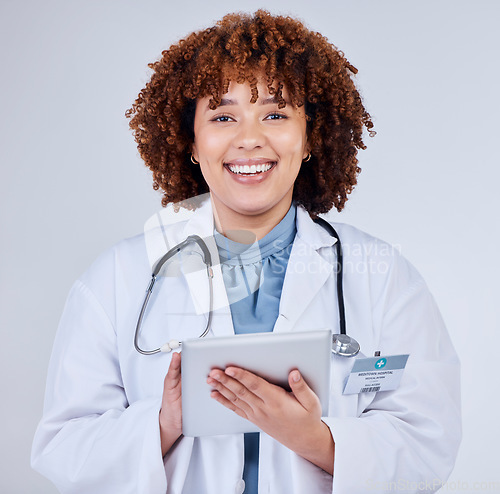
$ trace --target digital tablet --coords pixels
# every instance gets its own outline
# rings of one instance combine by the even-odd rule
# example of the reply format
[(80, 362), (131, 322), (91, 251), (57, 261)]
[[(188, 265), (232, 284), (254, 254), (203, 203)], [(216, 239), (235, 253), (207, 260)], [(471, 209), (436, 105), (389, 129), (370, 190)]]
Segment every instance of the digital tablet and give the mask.
[(301, 332), (273, 333), (261, 333), (186, 340), (182, 342), (182, 359), (181, 363), (182, 383), (182, 417), (183, 435), (191, 437), (252, 432), (260, 431), (255, 425), (223, 406), (210, 396), (212, 388), (206, 382), (209, 372), (214, 368), (224, 369), (231, 364), (246, 369), (288, 390), (288, 375), (291, 370), (298, 369), (308, 384), (319, 397), (322, 408), (322, 415), (328, 415), (328, 402), (330, 383), (331, 331), (326, 329)]

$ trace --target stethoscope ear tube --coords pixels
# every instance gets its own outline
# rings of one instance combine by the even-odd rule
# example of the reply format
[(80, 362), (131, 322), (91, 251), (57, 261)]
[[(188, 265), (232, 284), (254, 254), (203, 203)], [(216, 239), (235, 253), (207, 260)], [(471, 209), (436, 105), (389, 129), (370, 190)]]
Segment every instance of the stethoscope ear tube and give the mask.
[(161, 348), (157, 348), (153, 350), (143, 350), (139, 345), (138, 341), (140, 330), (144, 316), (154, 285), (156, 281), (156, 275), (161, 267), (161, 265), (157, 272), (152, 274), (152, 278), (150, 283), (146, 291), (145, 299), (144, 299), (138, 319), (135, 330), (134, 339), (134, 347), (140, 354), (145, 355), (150, 355), (161, 352)]
[(337, 241), (335, 245), (337, 257), (336, 276), (339, 317), (340, 334), (336, 334), (332, 335), (332, 352), (337, 355), (347, 357), (355, 356), (360, 351), (360, 345), (355, 339), (347, 335), (346, 331), (345, 310), (343, 290), (343, 256), (340, 238), (338, 234), (332, 225), (322, 218), (318, 217), (313, 220), (328, 231)]
[(139, 342), (139, 335), (143, 320), (156, 280), (158, 274), (166, 262), (177, 254), (190, 243), (195, 243), (199, 246), (203, 253), (203, 260), (206, 266), (209, 285), (209, 290), (210, 304), (207, 322), (205, 329), (199, 337), (202, 338), (208, 334), (211, 326), (213, 307), (213, 285), (212, 281), (213, 275), (211, 255), (206, 243), (197, 235), (191, 235), (168, 251), (164, 256), (160, 258), (153, 268), (152, 277), (147, 289), (135, 329), (134, 340), (134, 347), (141, 355), (151, 355), (162, 352), (167, 353), (181, 346), (181, 342), (173, 339), (161, 346), (152, 350), (145, 350), (140, 347)]
[[(211, 255), (206, 243), (197, 235), (192, 235), (168, 251), (154, 266), (151, 280), (148, 286), (135, 329), (134, 342), (135, 349), (142, 355), (150, 355), (162, 352), (169, 352), (180, 347), (182, 343), (177, 340), (171, 340), (160, 347), (150, 350), (145, 350), (140, 347), (138, 340), (144, 316), (158, 275), (164, 264), (190, 243), (195, 242), (203, 252), (203, 259), (206, 266), (209, 284), (210, 304), (206, 327), (199, 337), (203, 339), (208, 333), (211, 326), (213, 307), (213, 275)], [(355, 356), (360, 351), (360, 344), (354, 339), (346, 334), (345, 309), (343, 291), (343, 258), (341, 242), (336, 230), (328, 222), (321, 218), (315, 218), (315, 222), (327, 230), (336, 240), (337, 267), (336, 276), (340, 334), (332, 334), (332, 353), (345, 357)]]
[(166, 262), (177, 254), (185, 247), (191, 243), (195, 243), (199, 246), (203, 253), (204, 257), (204, 261), (206, 265), (211, 267), (212, 265), (211, 255), (205, 242), (197, 235), (190, 235), (182, 242), (178, 244), (171, 249), (158, 260), (154, 266), (152, 275), (155, 279), (156, 277)]

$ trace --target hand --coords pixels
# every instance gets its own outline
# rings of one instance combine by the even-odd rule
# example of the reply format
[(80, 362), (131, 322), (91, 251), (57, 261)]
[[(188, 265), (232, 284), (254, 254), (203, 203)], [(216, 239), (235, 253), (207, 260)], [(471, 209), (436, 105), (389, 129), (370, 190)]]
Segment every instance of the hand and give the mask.
[(265, 432), (287, 447), (333, 475), (334, 451), (334, 442), (328, 427), (321, 419), (321, 406), (318, 398), (301, 376), (298, 370), (292, 370), (287, 378), (292, 391), (288, 392), (281, 388), (246, 370), (231, 366), (225, 370), (213, 369), (207, 379), (207, 383), (213, 387), (212, 397), (240, 416), (249, 420)]
[(164, 380), (164, 386), (162, 400), (162, 406), (159, 416), (162, 456), (166, 454), (181, 435), (182, 431), (181, 372), (181, 357), (180, 353), (173, 353), (169, 368)]

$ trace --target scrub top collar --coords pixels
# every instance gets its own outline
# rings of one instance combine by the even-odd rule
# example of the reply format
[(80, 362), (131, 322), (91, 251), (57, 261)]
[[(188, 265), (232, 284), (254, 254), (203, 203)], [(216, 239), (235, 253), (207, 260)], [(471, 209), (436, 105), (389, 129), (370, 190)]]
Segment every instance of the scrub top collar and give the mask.
[(245, 244), (234, 241), (226, 237), (214, 230), (214, 236), (218, 249), (221, 262), (231, 265), (245, 265), (259, 262), (270, 256), (280, 253), (290, 245), (295, 237), (296, 233), (295, 218), (296, 220), (296, 207), (293, 203), (284, 218), (266, 235), (262, 239), (251, 244)]

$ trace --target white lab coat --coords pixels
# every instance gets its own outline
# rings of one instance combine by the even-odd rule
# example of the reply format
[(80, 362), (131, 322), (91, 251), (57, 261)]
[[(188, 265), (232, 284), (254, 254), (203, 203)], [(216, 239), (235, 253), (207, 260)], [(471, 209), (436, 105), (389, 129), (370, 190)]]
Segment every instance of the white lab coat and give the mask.
[[(183, 439), (162, 459), (158, 420), (164, 378), (171, 354), (141, 355), (133, 347), (135, 324), (151, 274), (144, 234), (124, 241), (103, 254), (72, 287), (60, 323), (50, 363), (43, 417), (36, 433), (32, 455), (33, 467), (53, 481), (62, 493), (207, 494), (242, 493), (243, 435)], [(259, 492), (274, 494), (397, 492), (435, 491), (452, 470), (461, 435), (459, 379), (459, 363), (433, 298), (416, 270), (390, 246), (348, 225), (336, 224), (344, 249), (344, 290), (348, 333), (361, 343), (362, 356), (372, 356), (377, 349), (384, 355), (411, 354), (400, 386), (396, 391), (343, 395), (343, 386), (355, 359), (332, 356), (330, 411), (323, 419), (330, 429), (335, 442), (334, 478), (262, 433), (260, 447)], [(329, 327), (338, 333), (334, 239), (299, 206), (297, 213), (297, 232), (286, 273), (275, 332), (307, 330)], [(197, 337), (204, 328), (206, 318), (195, 311), (204, 304), (205, 291), (199, 289), (199, 280), (181, 275), (162, 279), (161, 290), (155, 290), (141, 335), (141, 346), (152, 349), (173, 338)], [(194, 233), (206, 238), (213, 234), (212, 208), (208, 200), (188, 220), (170, 225), (161, 235), (170, 247)], [(214, 268), (215, 312), (210, 335), (233, 334), (233, 327), (219, 265)]]

